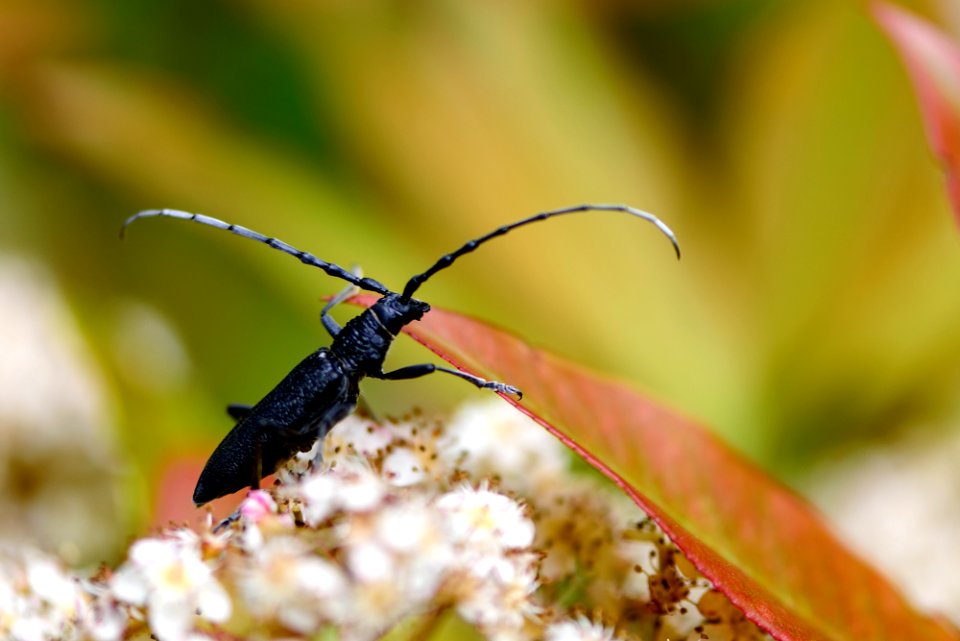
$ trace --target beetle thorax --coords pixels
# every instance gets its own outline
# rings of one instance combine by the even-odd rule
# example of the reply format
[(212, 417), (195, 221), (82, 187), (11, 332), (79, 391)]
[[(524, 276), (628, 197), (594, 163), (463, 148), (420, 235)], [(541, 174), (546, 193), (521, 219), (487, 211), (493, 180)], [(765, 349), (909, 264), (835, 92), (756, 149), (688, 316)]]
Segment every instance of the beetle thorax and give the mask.
[(430, 309), (428, 304), (412, 298), (404, 298), (398, 294), (388, 294), (359, 315), (347, 322), (332, 343), (331, 349), (340, 359), (346, 368), (362, 375), (378, 373), (382, 371), (382, 366), (392, 341), (407, 324), (421, 318)]

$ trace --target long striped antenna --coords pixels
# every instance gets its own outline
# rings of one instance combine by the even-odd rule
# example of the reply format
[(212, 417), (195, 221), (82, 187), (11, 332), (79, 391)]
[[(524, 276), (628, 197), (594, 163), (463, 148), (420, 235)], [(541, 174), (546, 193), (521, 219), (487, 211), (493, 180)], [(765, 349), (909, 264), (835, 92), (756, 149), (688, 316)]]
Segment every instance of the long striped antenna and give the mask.
[(239, 225), (231, 224), (209, 216), (170, 209), (154, 209), (142, 211), (128, 218), (121, 227), (120, 236), (124, 237), (127, 227), (135, 221), (143, 218), (164, 217), (186, 220), (228, 231), (234, 234), (263, 243), (272, 248), (293, 256), (305, 264), (319, 268), (329, 275), (346, 281), (361, 289), (384, 295), (391, 293), (387, 287), (373, 279), (360, 277), (333, 263), (326, 262), (307, 252), (302, 251), (277, 238), (269, 237)]
[(492, 239), (506, 234), (519, 227), (561, 215), (592, 211), (611, 211), (622, 212), (642, 219), (652, 223), (669, 239), (675, 250), (678, 260), (680, 256), (680, 248), (677, 240), (671, 229), (657, 217), (647, 212), (624, 205), (616, 204), (583, 204), (575, 206), (550, 211), (542, 212), (510, 224), (502, 226), (487, 234), (466, 243), (455, 251), (443, 256), (426, 271), (411, 278), (407, 283), (403, 291), (402, 297), (409, 299), (421, 285), (436, 273), (452, 265), (456, 259), (475, 250), (481, 245)]

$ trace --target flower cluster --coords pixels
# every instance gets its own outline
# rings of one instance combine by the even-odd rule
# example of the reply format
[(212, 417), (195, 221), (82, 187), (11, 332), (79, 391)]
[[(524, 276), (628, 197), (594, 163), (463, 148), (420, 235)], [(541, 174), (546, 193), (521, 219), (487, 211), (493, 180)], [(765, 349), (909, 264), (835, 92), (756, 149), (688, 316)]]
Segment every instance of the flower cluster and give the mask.
[(352, 416), (324, 439), (321, 469), (313, 470), (314, 453), (305, 453), (280, 472), (275, 488), (249, 493), (234, 521), (217, 533), (210, 522), (200, 533), (180, 528), (134, 542), (122, 567), (84, 580), (72, 577), (49, 558), (35, 555), (0, 557), (0, 637), (24, 641), (63, 639), (114, 641), (150, 634), (160, 641), (219, 639), (311, 639), (324, 634), (346, 640), (378, 639), (398, 625), (413, 626), (413, 638), (425, 638), (452, 621), (470, 625), (486, 638), (499, 640), (608, 641), (615, 639), (758, 639), (764, 636), (703, 579), (658, 529), (619, 494), (605, 489), (596, 479), (571, 474), (564, 449), (544, 431), (508, 407), (491, 405), (464, 409), (445, 426), (417, 416), (382, 424)]
[(68, 636), (76, 629), (76, 622), (80, 618), (83, 601), (79, 584), (68, 575), (55, 560), (31, 550), (22, 551), (2, 549), (0, 555), (0, 638), (12, 638), (25, 641), (57, 638), (61, 635)]

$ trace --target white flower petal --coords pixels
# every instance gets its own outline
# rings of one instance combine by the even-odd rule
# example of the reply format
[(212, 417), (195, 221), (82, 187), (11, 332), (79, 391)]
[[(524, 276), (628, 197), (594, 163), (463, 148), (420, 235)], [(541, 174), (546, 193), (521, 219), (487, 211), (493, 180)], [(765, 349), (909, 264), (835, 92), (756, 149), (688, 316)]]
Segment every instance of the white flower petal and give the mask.
[(331, 474), (317, 474), (310, 477), (299, 486), (293, 493), (303, 500), (302, 512), (306, 523), (311, 526), (317, 526), (331, 515), (337, 507), (337, 495), (338, 491), (337, 482)]
[(417, 453), (406, 447), (397, 447), (383, 460), (382, 473), (391, 485), (398, 487), (407, 487), (423, 482), (427, 477), (423, 463)]
[(127, 625), (127, 618), (125, 614), (117, 608), (111, 607), (105, 607), (94, 613), (92, 620), (87, 621), (85, 628), (95, 641), (119, 641)]
[(211, 579), (201, 588), (196, 596), (196, 600), (197, 608), (201, 617), (209, 621), (216, 623), (222, 623), (228, 619), (232, 610), (232, 604), (227, 593), (219, 583)]
[(352, 512), (365, 512), (371, 510), (380, 504), (386, 493), (386, 488), (382, 480), (371, 472), (367, 471), (362, 473), (351, 473), (348, 477), (344, 478), (341, 484), (338, 499), (339, 504), (345, 509)]
[(482, 485), (477, 490), (468, 486), (449, 492), (438, 499), (435, 505), (447, 516), (445, 524), (454, 539), (474, 546), (498, 549), (516, 549), (528, 547), (532, 544), (535, 532), (534, 524), (524, 515), (523, 508), (515, 501), (506, 496), (489, 490)]
[(301, 587), (319, 600), (328, 599), (346, 590), (346, 580), (341, 571), (334, 565), (320, 559), (307, 557), (296, 567), (298, 583)]
[(145, 577), (140, 569), (129, 565), (123, 565), (114, 575), (110, 583), (110, 590), (113, 596), (120, 601), (139, 606), (146, 604), (149, 588)]
[(139, 539), (131, 546), (128, 556), (130, 562), (139, 567), (143, 568), (168, 563), (175, 555), (173, 548), (170, 541), (153, 538)]
[(31, 616), (27, 617), (21, 617), (14, 621), (10, 631), (13, 641), (47, 641), (48, 623), (38, 616)]
[(382, 582), (390, 579), (394, 571), (394, 558), (382, 547), (374, 543), (364, 543), (350, 547), (347, 558), (349, 570), (359, 582), (364, 583)]
[(301, 634), (306, 635), (316, 632), (321, 620), (318, 612), (315, 607), (306, 606), (300, 603), (292, 603), (280, 608), (278, 612), (278, 618), (283, 625)]
[(424, 501), (414, 500), (397, 506), (392, 506), (382, 509), (377, 516), (376, 527), (377, 538), (386, 546), (395, 551), (403, 553), (425, 553), (432, 539), (436, 539), (440, 536), (438, 531), (434, 512), (428, 507)]
[(545, 641), (615, 641), (614, 630), (599, 623), (595, 623), (582, 616), (574, 620), (564, 621), (550, 625), (545, 632)]
[(182, 641), (193, 626), (194, 608), (190, 602), (177, 598), (169, 599), (163, 595), (154, 594), (150, 599), (148, 611), (148, 621), (151, 631), (159, 641)]
[(387, 447), (393, 441), (393, 434), (387, 425), (381, 425), (352, 414), (336, 425), (327, 436), (324, 443), (324, 460), (328, 462), (336, 462), (338, 467), (345, 458), (354, 458), (357, 453), (364, 457), (372, 457)]
[(564, 474), (570, 463), (566, 448), (543, 428), (511, 406), (498, 400), (465, 405), (450, 419), (438, 452), (448, 465), (463, 467), (478, 477), (498, 475), (515, 488), (533, 488), (540, 482), (553, 482)]
[(51, 559), (37, 559), (29, 561), (27, 569), (28, 583), (35, 594), (49, 603), (65, 611), (73, 611), (78, 594), (76, 585)]

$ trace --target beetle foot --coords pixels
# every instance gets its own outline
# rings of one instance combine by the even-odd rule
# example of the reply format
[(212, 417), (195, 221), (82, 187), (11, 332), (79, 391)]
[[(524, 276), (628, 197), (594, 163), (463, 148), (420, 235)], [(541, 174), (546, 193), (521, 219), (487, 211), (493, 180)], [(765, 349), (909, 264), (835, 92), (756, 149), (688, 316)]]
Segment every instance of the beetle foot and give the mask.
[(488, 381), (481, 386), (486, 389), (490, 389), (496, 392), (506, 394), (520, 400), (523, 398), (523, 393), (516, 387), (495, 381)]
[(213, 527), (212, 531), (214, 534), (218, 534), (240, 519), (241, 515), (239, 507), (235, 512), (221, 521)]

